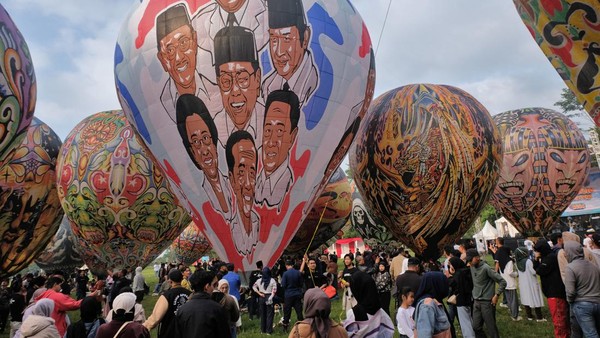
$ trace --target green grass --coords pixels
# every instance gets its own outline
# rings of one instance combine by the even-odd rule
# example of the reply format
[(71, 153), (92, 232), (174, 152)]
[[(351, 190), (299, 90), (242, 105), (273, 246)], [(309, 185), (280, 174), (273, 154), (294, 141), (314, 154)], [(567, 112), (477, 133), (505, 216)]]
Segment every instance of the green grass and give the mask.
[[(543, 313), (548, 322), (538, 323), (534, 321), (527, 321), (513, 322), (510, 317), (506, 308), (498, 307), (497, 312), (497, 323), (501, 337), (553, 337), (553, 327), (547, 306), (543, 308)], [(260, 332), (260, 323), (258, 318), (250, 321), (246, 312), (242, 313), (242, 326), (241, 331), (238, 337), (245, 338), (258, 338), (263, 336)], [(342, 321), (345, 317), (345, 313), (342, 312), (342, 303), (340, 299), (332, 302), (332, 309), (331, 318), (336, 321)], [(158, 296), (148, 296), (144, 298), (143, 304), (147, 318), (151, 313)], [(157, 281), (151, 266), (143, 271), (147, 283), (153, 291), (153, 289)], [(273, 337), (288, 337), (288, 333), (285, 333), (281, 327), (277, 326), (274, 331)], [(79, 311), (73, 311), (68, 314), (73, 322), (79, 320)], [(282, 311), (275, 314), (274, 322), (277, 323), (283, 315)], [(293, 324), (296, 320), (295, 314), (292, 310), (292, 316), (291, 321)], [(460, 331), (457, 319), (455, 325), (460, 338)], [(157, 330), (152, 330), (152, 338), (157, 337)], [(0, 334), (0, 338), (8, 338), (8, 332), (4, 334)], [(522, 308), (521, 316), (526, 317)], [(394, 315), (396, 311), (391, 311)], [(392, 307), (394, 306), (392, 300)]]

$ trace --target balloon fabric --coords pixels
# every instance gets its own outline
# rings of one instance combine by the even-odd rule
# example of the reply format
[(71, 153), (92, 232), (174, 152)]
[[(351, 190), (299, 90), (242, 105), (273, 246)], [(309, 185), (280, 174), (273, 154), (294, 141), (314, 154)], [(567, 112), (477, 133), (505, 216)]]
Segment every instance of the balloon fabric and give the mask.
[(120, 101), (125, 114), (164, 171), (179, 199), (219, 256), (244, 271), (254, 270), (257, 260), (271, 267), (290, 242), (333, 173), (346, 154), (372, 98), (375, 81), (374, 55), (366, 25), (348, 0), (271, 0), (195, 1), (178, 2), (145, 0), (134, 9), (122, 26), (115, 52), (115, 79)]
[(59, 270), (69, 274), (75, 271), (75, 269), (82, 266), (84, 262), (79, 251), (77, 240), (74, 235), (71, 229), (71, 223), (66, 216), (63, 216), (59, 229), (41, 254), (37, 258), (35, 262), (39, 267), (48, 273)]
[(186, 267), (194, 263), (211, 250), (210, 244), (194, 223), (192, 222), (175, 240), (171, 245), (171, 249), (175, 254), (178, 263), (183, 263)]
[(398, 88), (383, 94), (375, 100), (357, 134), (357, 138), (350, 152), (350, 165), (356, 185), (367, 207), (390, 231), (394, 236), (424, 258), (438, 258), (444, 245), (452, 243), (463, 235), (485, 205), (497, 181), (501, 159), (501, 146), (498, 132), (487, 110), (471, 95), (455, 87), (441, 85), (415, 84)]
[(500, 178), (490, 201), (524, 236), (543, 236), (549, 231), (580, 190), (587, 178), (590, 166), (589, 162), (590, 156), (585, 138), (575, 123), (562, 114), (549, 109), (539, 108), (527, 108), (502, 113), (493, 117), (503, 139), (504, 156)]

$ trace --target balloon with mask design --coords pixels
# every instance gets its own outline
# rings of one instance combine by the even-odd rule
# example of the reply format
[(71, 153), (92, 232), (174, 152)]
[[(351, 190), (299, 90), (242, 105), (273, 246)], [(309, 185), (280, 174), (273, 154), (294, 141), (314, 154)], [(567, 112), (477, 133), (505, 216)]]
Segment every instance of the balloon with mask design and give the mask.
[(133, 269), (138, 266), (144, 266), (164, 250), (192, 220), (184, 209), (180, 207), (165, 178), (143, 146), (138, 142), (133, 130), (121, 111), (108, 111), (95, 114), (83, 120), (68, 135), (59, 155), (58, 170), (61, 174), (58, 180), (58, 194), (65, 213), (72, 223), (73, 231), (86, 251), (83, 258), (90, 269), (102, 271), (106, 266)]
[(350, 164), (356, 185), (367, 207), (390, 231), (397, 239), (425, 258), (438, 258), (444, 245), (454, 243), (470, 226), (486, 203), (496, 183), (501, 162), (501, 146), (498, 132), (487, 110), (471, 95), (455, 87), (440, 85), (414, 84), (392, 90), (382, 95), (375, 100), (357, 134), (357, 138), (350, 152)]
[(513, 0), (519, 14), (534, 39), (560, 76), (598, 126), (600, 126), (600, 7), (597, 0), (558, 0), (554, 1), (532, 0)]
[(21, 146), (33, 117), (36, 103), (37, 91), (37, 84), (33, 65), (29, 49), (21, 33), (5, 9), (0, 3), (0, 161), (4, 161), (17, 147)]
[(0, 279), (14, 274), (26, 267), (42, 252), (59, 228), (63, 213), (57, 194), (56, 179), (57, 175), (56, 164), (61, 142), (58, 136), (51, 128), (35, 117), (29, 127), (22, 144), (13, 151), (9, 157), (0, 163)]
[(528, 236), (538, 236), (547, 233), (575, 197), (586, 180), (590, 166), (589, 161), (590, 156), (585, 138), (575, 123), (562, 114), (549, 109), (539, 108), (528, 108), (506, 112), (493, 117), (503, 139), (503, 165), (498, 183), (490, 200), (522, 234)]
[(352, 190), (352, 212), (350, 218), (351, 227), (358, 232), (366, 244), (372, 247), (382, 246), (393, 247), (399, 246), (399, 244), (393, 237), (391, 233), (378, 218), (374, 218), (365, 205), (356, 186), (353, 180), (351, 184)]
[(35, 262), (40, 268), (47, 272), (59, 270), (69, 273), (75, 271), (75, 269), (83, 265), (84, 262), (79, 251), (77, 241), (71, 229), (71, 223), (67, 217), (63, 216), (59, 229), (43, 251), (38, 257)]
[(114, 71), (119, 98), (125, 114), (163, 169), (175, 192), (219, 257), (244, 271), (253, 270), (258, 260), (271, 267), (290, 242), (333, 172), (343, 158), (370, 103), (375, 82), (374, 56), (368, 31), (360, 16), (348, 0), (254, 0), (165, 2), (144, 0), (130, 14), (123, 25), (117, 41)]
[(340, 229), (346, 224), (351, 214), (352, 202), (352, 192), (350, 184), (346, 175), (341, 168), (337, 168), (330, 180), (317, 199), (313, 207), (289, 245), (283, 253), (288, 255), (303, 254), (308, 249), (309, 252), (314, 250), (326, 243), (337, 234)]
[(194, 223), (192, 222), (175, 240), (171, 245), (170, 248), (177, 258), (177, 262), (182, 263), (187, 266), (191, 265), (211, 250), (210, 244)]

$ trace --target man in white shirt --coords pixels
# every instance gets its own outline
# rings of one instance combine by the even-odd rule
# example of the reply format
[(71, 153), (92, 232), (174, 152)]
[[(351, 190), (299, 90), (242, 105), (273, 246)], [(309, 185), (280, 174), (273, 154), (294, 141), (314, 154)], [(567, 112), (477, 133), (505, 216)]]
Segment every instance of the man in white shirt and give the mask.
[(262, 161), (263, 167), (257, 179), (256, 196), (257, 203), (261, 204), (265, 203), (269, 206), (280, 206), (293, 180), (293, 173), (289, 164), (290, 150), (295, 143), (298, 131), (298, 122), (300, 114), (299, 99), (294, 92), (287, 90), (277, 90), (270, 93), (267, 99), (262, 141)]

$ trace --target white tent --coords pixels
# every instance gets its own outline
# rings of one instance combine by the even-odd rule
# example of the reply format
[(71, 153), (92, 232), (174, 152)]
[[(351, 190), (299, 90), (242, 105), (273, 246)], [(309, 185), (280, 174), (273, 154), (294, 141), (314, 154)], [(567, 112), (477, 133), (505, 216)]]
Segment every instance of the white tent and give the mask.
[(498, 237), (498, 231), (492, 226), (490, 222), (486, 220), (485, 224), (481, 231), (480, 231), (473, 236), (474, 239), (477, 244), (477, 250), (480, 252), (485, 252), (487, 249), (487, 241), (494, 240)]
[(496, 228), (499, 236), (502, 237), (515, 237), (519, 232), (505, 217), (501, 217), (495, 221)]

